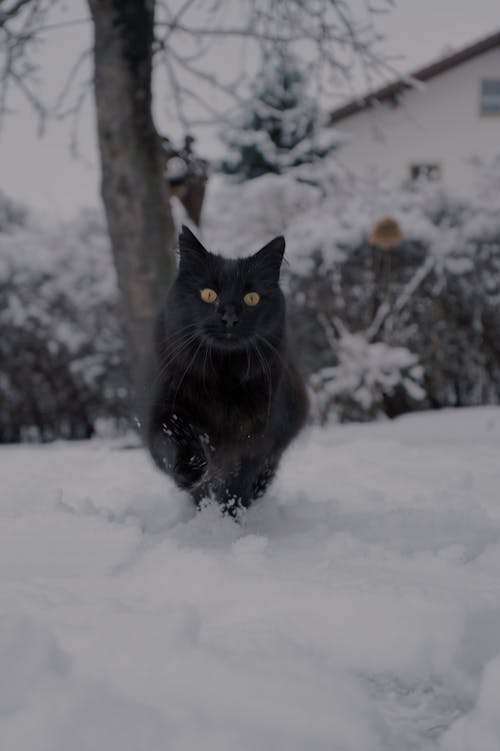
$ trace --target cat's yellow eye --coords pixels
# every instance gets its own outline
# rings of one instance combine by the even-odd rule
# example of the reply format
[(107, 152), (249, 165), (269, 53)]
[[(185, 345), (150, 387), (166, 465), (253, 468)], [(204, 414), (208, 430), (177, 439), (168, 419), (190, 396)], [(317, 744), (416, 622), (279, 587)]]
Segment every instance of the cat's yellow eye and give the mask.
[(249, 292), (244, 295), (244, 303), (248, 306), (255, 306), (259, 303), (260, 299), (260, 295), (256, 292)]
[(209, 288), (205, 288), (200, 291), (200, 295), (202, 300), (207, 303), (211, 303), (215, 302), (218, 296), (216, 292), (213, 289)]

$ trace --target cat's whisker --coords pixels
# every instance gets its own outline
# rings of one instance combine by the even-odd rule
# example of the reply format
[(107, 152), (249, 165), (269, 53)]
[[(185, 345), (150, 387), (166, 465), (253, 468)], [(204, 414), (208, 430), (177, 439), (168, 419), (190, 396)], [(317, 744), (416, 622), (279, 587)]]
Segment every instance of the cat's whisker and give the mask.
[[(180, 339), (174, 343), (172, 345), (168, 350), (165, 350), (164, 355), (167, 356), (167, 360), (170, 362), (177, 352), (181, 350), (187, 345), (197, 340), (198, 338), (196, 334), (191, 333)], [(163, 363), (165, 361), (163, 357), (162, 359)]]
[(190, 329), (197, 327), (197, 323), (193, 322), (186, 324), (175, 331), (173, 332), (169, 335), (163, 338), (163, 342), (165, 342), (172, 338), (177, 336)]
[(203, 386), (206, 392), (208, 393), (206, 382), (206, 369), (207, 361), (209, 350), (209, 345), (205, 345), (205, 357), (203, 363), (202, 378), (203, 382)]
[(209, 346), (209, 358), (212, 369), (212, 370), (214, 373), (216, 372), (212, 356), (212, 345), (209, 341), (208, 348)]
[(197, 340), (197, 336), (191, 334), (187, 339), (180, 343), (177, 343), (177, 347), (173, 347), (168, 358), (162, 361), (157, 375), (155, 379), (155, 383), (165, 375), (174, 359), (181, 357), (180, 356), (183, 352), (188, 350), (191, 345)]
[(191, 324), (182, 328), (182, 329), (166, 338), (161, 342), (158, 353), (160, 357), (168, 353), (169, 349), (175, 346), (183, 340), (194, 334), (193, 329), (197, 328), (196, 324)]
[(203, 341), (200, 341), (192, 357), (183, 373), (173, 397), (172, 403), (172, 407), (175, 408), (176, 399), (183, 382), (188, 372), (193, 364), (200, 349), (203, 345)]
[(255, 333), (255, 335), (262, 343), (266, 345), (272, 350), (273, 350), (276, 355), (280, 360), (281, 364), (285, 370), (289, 373), (291, 373), (290, 367), (284, 358), (282, 354), (267, 338), (260, 334)]
[(249, 343), (245, 343), (245, 350), (247, 358), (247, 367), (245, 376), (245, 380), (248, 380), (250, 376), (250, 353), (251, 355), (250, 347)]
[(160, 369), (164, 370), (166, 363), (170, 363), (175, 356), (186, 346), (190, 344), (197, 339), (197, 333), (194, 326), (190, 331), (185, 331), (169, 338), (163, 342), (158, 351), (158, 357)]
[(267, 414), (269, 418), (271, 408), (272, 384), (270, 373), (266, 361), (257, 344), (255, 344), (254, 349), (257, 355), (262, 366), (262, 370), (266, 383), (268, 392), (267, 409)]
[(164, 355), (161, 357), (160, 364), (163, 368), (165, 364), (171, 363), (176, 356), (186, 348), (190, 346), (193, 342), (197, 340), (197, 336), (194, 334), (190, 334), (188, 335), (172, 344), (172, 345), (169, 349), (165, 351)]

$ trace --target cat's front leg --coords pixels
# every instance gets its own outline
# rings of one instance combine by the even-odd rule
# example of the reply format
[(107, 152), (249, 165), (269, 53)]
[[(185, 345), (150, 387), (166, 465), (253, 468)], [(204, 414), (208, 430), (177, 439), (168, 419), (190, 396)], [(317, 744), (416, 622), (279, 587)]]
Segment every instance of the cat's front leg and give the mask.
[(177, 415), (173, 414), (168, 416), (164, 415), (151, 432), (149, 438), (149, 445), (150, 451), (157, 466), (171, 476), (179, 487), (189, 490), (199, 483), (205, 472), (207, 464), (204, 452), (196, 429)]
[(156, 465), (162, 470), (170, 474), (173, 470), (177, 461), (179, 452), (179, 448), (175, 439), (165, 422), (149, 430), (148, 442), (150, 452)]
[(272, 456), (258, 456), (243, 457), (236, 467), (230, 472), (213, 484), (213, 492), (218, 502), (225, 512), (236, 517), (242, 509), (247, 509), (252, 502), (263, 495), (274, 476), (279, 458)]

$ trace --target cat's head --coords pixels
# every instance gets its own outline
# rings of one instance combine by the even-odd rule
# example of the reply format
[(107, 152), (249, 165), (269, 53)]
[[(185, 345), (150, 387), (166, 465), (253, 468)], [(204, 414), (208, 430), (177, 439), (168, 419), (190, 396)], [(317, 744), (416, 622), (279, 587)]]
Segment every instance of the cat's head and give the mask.
[(255, 254), (244, 258), (230, 259), (208, 252), (188, 228), (183, 226), (179, 239), (179, 272), (173, 288), (177, 317), (184, 326), (193, 325), (198, 336), (203, 342), (223, 351), (245, 349), (249, 343), (265, 339), (275, 344), (283, 334), (285, 303), (279, 284), (279, 276), (286, 242), (282, 236), (275, 238)]

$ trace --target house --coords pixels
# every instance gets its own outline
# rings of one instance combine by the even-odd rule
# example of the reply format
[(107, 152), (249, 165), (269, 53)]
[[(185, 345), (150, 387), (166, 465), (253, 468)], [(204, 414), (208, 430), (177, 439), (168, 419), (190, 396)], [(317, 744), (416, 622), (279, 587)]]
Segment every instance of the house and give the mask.
[(331, 113), (329, 122), (347, 137), (339, 152), (339, 160), (354, 173), (403, 181), (423, 175), (441, 178), (454, 187), (466, 190), (472, 184), (474, 172), (471, 165), (471, 156), (487, 159), (500, 153), (500, 31), (412, 72), (408, 78), (391, 83), (361, 98), (354, 99)]

